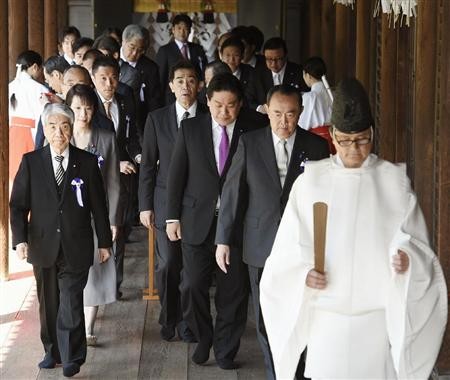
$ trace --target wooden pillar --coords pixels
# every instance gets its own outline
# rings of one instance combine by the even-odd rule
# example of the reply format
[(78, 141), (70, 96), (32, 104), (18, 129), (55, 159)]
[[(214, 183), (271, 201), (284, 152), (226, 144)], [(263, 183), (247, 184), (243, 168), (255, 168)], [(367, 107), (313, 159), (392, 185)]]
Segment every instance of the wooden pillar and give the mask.
[[(9, 252), (8, 247), (8, 235), (9, 227), (8, 219), (9, 179), (9, 175), (8, 171), (9, 165), (9, 143), (8, 110), (8, 40), (6, 37), (1, 45), (0, 43), (0, 280), (8, 280), (8, 256)], [(8, 36), (8, 0), (0, 0), (0, 35), (4, 36)]]
[(343, 77), (354, 76), (355, 58), (355, 47), (354, 34), (355, 18), (354, 11), (349, 7), (340, 4), (336, 4), (336, 16), (335, 39), (336, 43), (335, 48), (335, 80), (337, 84)]
[(370, 53), (371, 43), (370, 45), (371, 31), (371, 23), (372, 15), (371, 0), (358, 0), (356, 3), (356, 77), (365, 87), (366, 91), (370, 91), (370, 70), (371, 68)]
[(382, 14), (381, 27), (380, 56), (380, 62), (379, 66), (380, 70), (379, 87), (379, 106), (377, 132), (379, 144), (378, 153), (381, 158), (391, 161), (395, 161), (396, 129), (396, 93), (397, 57), (397, 38), (396, 29), (389, 26), (388, 18), (386, 14)]
[(57, 15), (57, 0), (44, 0), (44, 29), (45, 33), (44, 44), (44, 59), (49, 57), (58, 53), (57, 45), (58, 43)]
[[(448, 121), (450, 119), (450, 48), (450, 4), (447, 0), (439, 0), (439, 11), (440, 19), (437, 23), (439, 26), (438, 32), (437, 77), (437, 96), (436, 129), (438, 138), (436, 142), (437, 148), (436, 158), (437, 164), (437, 182), (436, 197), (437, 207), (435, 239), (436, 243), (435, 248), (437, 252), (447, 280), (447, 285), (449, 289), (450, 273), (450, 161), (450, 128), (448, 128)], [(446, 331), (444, 336), (444, 340), (438, 360), (438, 368), (440, 373), (450, 373), (450, 327), (448, 323)], [(449, 291), (449, 302), (450, 300), (450, 290)]]
[(65, 27), (69, 25), (68, 22), (68, 0), (58, 0), (57, 3), (57, 28), (58, 36), (60, 31)]
[(335, 7), (332, 0), (325, 0), (322, 2), (321, 17), (321, 31), (320, 35), (321, 39), (321, 53), (320, 55), (325, 62), (327, 69), (327, 75), (328, 81), (331, 87), (335, 87), (336, 84), (335, 79), (335, 37), (334, 39), (335, 31)]
[(422, 0), (418, 2), (416, 25), (415, 83), (414, 96), (415, 97), (413, 148), (415, 165), (413, 169), (414, 187), (426, 218), (429, 230), (434, 231), (433, 215), (434, 205), (434, 186), (433, 175), (435, 166), (434, 153), (435, 155), (434, 143), (435, 135), (434, 124), (435, 116), (436, 82), (437, 14), (438, 2)]
[(29, 49), (38, 52), (42, 57), (44, 54), (44, 0), (28, 0), (28, 45)]
[(15, 66), (18, 55), (28, 49), (27, 28), (27, 18), (28, 0), (8, 0), (8, 13), (9, 26), (6, 32), (3, 36), (8, 36), (9, 52), (9, 78), (13, 79), (16, 72), (16, 68)]
[(308, 30), (306, 34), (308, 41), (307, 57), (318, 55), (320, 55), (321, 49), (321, 34), (320, 36), (321, 8), (322, 2), (320, 1), (309, 0), (307, 4), (308, 20)]

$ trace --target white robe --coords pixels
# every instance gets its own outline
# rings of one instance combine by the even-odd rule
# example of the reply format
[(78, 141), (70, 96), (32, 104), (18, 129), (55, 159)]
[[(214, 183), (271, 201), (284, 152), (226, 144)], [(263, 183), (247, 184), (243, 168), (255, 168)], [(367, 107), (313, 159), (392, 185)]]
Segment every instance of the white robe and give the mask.
[[(371, 154), (362, 167), (357, 169), (344, 168), (336, 161), (336, 156), (316, 162), (308, 162), (303, 173), (294, 184), (271, 253), (266, 263), (260, 285), (261, 293), (260, 302), (274, 362), (277, 379), (293, 379), (301, 352), (310, 344), (313, 352), (306, 358), (306, 375), (316, 378), (373, 378), (428, 379), (439, 351), (447, 318), (447, 292), (442, 270), (436, 256), (429, 246), (426, 225), (415, 195), (411, 189), (404, 165), (394, 165)], [(313, 241), (313, 203), (319, 200), (328, 204), (325, 268), (328, 280), (327, 288), (323, 290), (311, 289), (304, 284), (307, 274), (314, 266)], [(391, 266), (391, 258), (400, 248), (409, 255), (410, 265), (406, 274), (396, 274)]]
[(25, 71), (20, 71), (14, 80), (9, 83), (9, 100), (14, 93), (16, 100), (17, 106), (14, 108), (9, 103), (9, 110), (10, 126), (11, 124), (11, 118), (16, 116), (22, 118), (34, 120), (34, 128), (31, 129), (32, 136), (34, 140), (38, 123), (42, 112), (46, 103), (45, 96), (43, 101), (41, 98), (42, 94), (50, 91), (45, 86), (35, 80)]
[(311, 91), (303, 93), (302, 98), (303, 110), (300, 116), (298, 124), (301, 127), (306, 130), (331, 124), (331, 120), (332, 102), (325, 87), (322, 82), (317, 82), (312, 85)]

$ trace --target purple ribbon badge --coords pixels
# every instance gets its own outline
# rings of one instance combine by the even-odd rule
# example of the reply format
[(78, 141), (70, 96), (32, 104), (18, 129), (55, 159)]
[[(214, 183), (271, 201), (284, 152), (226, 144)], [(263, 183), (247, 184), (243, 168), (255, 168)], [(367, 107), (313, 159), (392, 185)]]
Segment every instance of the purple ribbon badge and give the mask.
[(97, 156), (98, 166), (100, 170), (103, 165), (104, 163), (104, 158), (100, 155)]
[(76, 192), (76, 195), (77, 201), (80, 207), (84, 207), (81, 190), (84, 183), (82, 179), (78, 178), (74, 178), (71, 182), (72, 188), (72, 190)]

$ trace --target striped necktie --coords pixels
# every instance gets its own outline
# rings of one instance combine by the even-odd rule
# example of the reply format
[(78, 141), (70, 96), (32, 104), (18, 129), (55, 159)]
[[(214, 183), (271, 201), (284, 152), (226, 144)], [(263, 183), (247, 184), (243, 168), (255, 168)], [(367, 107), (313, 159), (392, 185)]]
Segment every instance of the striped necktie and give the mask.
[(64, 156), (55, 156), (55, 159), (59, 164), (56, 171), (55, 177), (58, 187), (60, 186), (62, 182), (64, 177), (65, 171), (63, 167), (62, 163), (64, 159)]
[(284, 139), (280, 139), (278, 143), (277, 142), (276, 157), (277, 164), (281, 185), (283, 188), (285, 180), (287, 174), (289, 158), (288, 156), (287, 145), (286, 147), (287, 141)]

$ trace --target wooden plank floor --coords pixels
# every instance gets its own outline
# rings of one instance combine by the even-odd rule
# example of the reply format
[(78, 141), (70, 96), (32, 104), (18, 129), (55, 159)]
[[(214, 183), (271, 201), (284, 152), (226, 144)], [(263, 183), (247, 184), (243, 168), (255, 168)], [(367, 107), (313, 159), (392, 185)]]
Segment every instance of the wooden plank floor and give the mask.
[[(142, 290), (147, 286), (147, 237), (145, 228), (136, 228), (131, 235), (131, 241), (127, 246), (122, 300), (100, 308), (95, 330), (98, 338), (98, 347), (88, 347), (88, 359), (75, 379), (161, 379), (170, 380), (187, 379), (191, 380), (204, 379), (232, 380), (265, 379), (262, 355), (257, 342), (254, 324), (250, 319), (236, 360), (241, 365), (238, 370), (225, 371), (217, 367), (212, 352), (209, 361), (203, 366), (194, 365), (190, 359), (196, 344), (187, 344), (179, 341), (169, 342), (162, 341), (159, 336), (159, 303), (155, 301), (142, 301)], [(23, 286), (28, 286), (28, 290), (24, 292), (23, 300), (18, 299), (18, 311), (1, 317), (2, 330), (8, 329), (6, 337), (2, 342), (0, 361), (0, 380), (63, 379), (61, 368), (49, 370), (38, 370), (37, 363), (42, 358), (43, 352), (39, 337), (38, 308), (34, 283), (29, 279)], [(10, 288), (20, 286), (11, 281), (7, 284)]]

